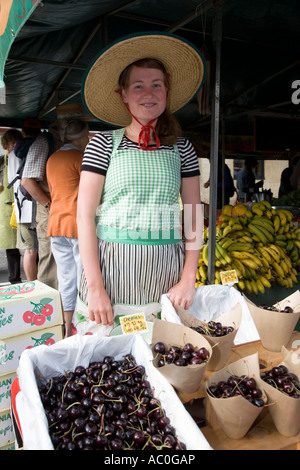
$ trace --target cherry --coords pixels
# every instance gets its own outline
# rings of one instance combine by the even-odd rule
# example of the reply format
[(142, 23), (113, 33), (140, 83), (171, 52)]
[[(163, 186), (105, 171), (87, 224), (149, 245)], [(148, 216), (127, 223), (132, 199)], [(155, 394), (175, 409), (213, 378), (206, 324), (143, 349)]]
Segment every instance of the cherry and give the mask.
[(46, 319), (44, 315), (35, 315), (34, 313), (33, 319), (33, 323), (37, 326), (43, 325), (45, 323)]
[(52, 315), (53, 311), (54, 310), (52, 305), (48, 304), (47, 304), (43, 306), (41, 310), (41, 314), (45, 316), (49, 316)]
[(33, 318), (35, 314), (31, 311), (25, 311), (23, 314), (23, 321), (26, 323), (33, 323)]

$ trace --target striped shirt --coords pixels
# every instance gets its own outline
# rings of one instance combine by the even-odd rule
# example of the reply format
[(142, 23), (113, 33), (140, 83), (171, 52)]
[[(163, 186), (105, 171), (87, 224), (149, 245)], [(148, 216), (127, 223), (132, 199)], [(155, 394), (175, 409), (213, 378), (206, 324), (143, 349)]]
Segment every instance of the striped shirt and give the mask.
[[(81, 171), (89, 171), (101, 174), (105, 176), (107, 171), (112, 151), (113, 142), (112, 139), (112, 131), (109, 130), (100, 132), (93, 137), (85, 149)], [(184, 137), (178, 137), (177, 144), (181, 159), (181, 177), (190, 177), (200, 175), (198, 160), (198, 158), (193, 146), (189, 140)], [(139, 150), (138, 144), (130, 140), (124, 135), (119, 147), (119, 150), (126, 149)], [(161, 150), (172, 150), (173, 145), (162, 145), (158, 148)]]

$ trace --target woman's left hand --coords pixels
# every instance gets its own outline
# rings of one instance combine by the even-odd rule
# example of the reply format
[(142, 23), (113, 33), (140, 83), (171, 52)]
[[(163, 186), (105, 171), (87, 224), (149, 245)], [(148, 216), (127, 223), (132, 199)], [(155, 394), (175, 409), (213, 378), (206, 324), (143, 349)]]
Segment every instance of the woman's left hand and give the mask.
[(188, 284), (182, 281), (181, 281), (169, 290), (170, 297), (169, 298), (175, 310), (178, 311), (179, 306), (180, 307), (186, 310), (190, 307), (195, 294), (195, 285), (190, 283)]

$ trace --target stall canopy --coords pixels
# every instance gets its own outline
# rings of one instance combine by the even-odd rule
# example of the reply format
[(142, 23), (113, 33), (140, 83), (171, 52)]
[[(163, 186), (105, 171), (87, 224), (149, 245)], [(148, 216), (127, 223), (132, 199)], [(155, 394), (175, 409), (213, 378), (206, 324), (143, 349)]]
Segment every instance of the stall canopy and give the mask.
[[(91, 61), (104, 46), (125, 35), (143, 31), (167, 31), (186, 38), (203, 51), (209, 65), (205, 93), (205, 103), (200, 106), (197, 97), (176, 115), (186, 131), (197, 132), (210, 129), (216, 53), (214, 26), (217, 10), (221, 9), (220, 74), (220, 115), (226, 124), (226, 132), (233, 134), (253, 135), (254, 117), (261, 116), (300, 119), (300, 60), (299, 55), (300, 33), (300, 13), (299, 0), (95, 0), (24, 0), (16, 2), (9, 0), (0, 0), (0, 126), (11, 127), (20, 127), (25, 117), (38, 116), (46, 127), (56, 119), (56, 105), (81, 102), (81, 83), (86, 69)], [(100, 129), (104, 126), (95, 120), (91, 120), (91, 129)]]

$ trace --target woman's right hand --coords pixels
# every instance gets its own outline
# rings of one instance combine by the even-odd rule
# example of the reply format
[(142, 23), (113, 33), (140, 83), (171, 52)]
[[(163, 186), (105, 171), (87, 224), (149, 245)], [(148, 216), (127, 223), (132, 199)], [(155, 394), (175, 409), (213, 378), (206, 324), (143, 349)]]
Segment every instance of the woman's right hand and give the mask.
[(107, 325), (112, 325), (114, 316), (112, 307), (110, 299), (105, 289), (100, 292), (94, 292), (91, 290), (88, 291), (88, 307), (89, 315), (90, 319), (98, 324)]

